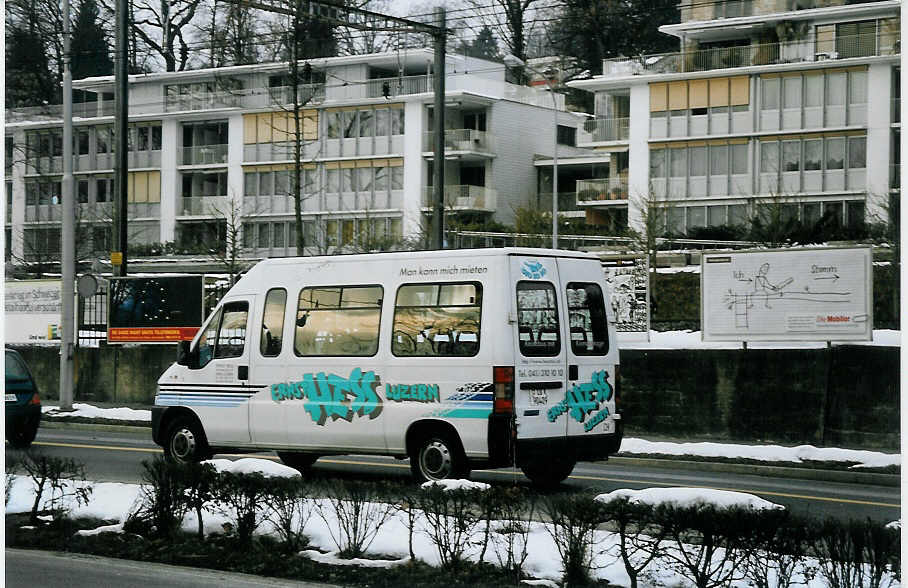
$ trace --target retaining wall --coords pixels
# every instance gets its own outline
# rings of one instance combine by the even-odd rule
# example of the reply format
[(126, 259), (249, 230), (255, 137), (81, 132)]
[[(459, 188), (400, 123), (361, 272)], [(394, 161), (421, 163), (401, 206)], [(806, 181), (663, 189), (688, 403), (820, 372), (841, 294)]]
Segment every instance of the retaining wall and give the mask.
[[(629, 435), (662, 435), (691, 440), (724, 439), (745, 442), (769, 442), (877, 448), (899, 450), (899, 349), (895, 347), (843, 345), (817, 349), (679, 350), (622, 350), (621, 355), (621, 408)], [(109, 346), (77, 350), (75, 400), (143, 404), (153, 404), (157, 378), (176, 357), (175, 346)], [(34, 373), (44, 399), (57, 399), (59, 386), (59, 354), (56, 346), (13, 346), (22, 353)]]

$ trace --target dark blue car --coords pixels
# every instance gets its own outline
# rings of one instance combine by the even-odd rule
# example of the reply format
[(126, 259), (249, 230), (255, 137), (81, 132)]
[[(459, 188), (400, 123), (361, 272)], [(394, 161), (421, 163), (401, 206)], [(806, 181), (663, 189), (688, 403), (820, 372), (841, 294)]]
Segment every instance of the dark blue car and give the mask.
[(41, 403), (37, 387), (28, 367), (20, 354), (14, 350), (5, 349), (5, 415), (6, 437), (12, 447), (17, 448), (28, 448), (35, 438), (41, 417)]

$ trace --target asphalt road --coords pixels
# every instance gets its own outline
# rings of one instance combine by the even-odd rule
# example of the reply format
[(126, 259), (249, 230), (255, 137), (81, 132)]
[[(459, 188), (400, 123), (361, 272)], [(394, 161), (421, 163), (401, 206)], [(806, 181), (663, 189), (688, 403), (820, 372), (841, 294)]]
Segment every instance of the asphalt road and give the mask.
[(330, 585), (289, 581), (249, 575), (162, 564), (113, 559), (87, 555), (13, 549), (5, 549), (5, 586), (53, 586), (59, 588), (73, 587), (120, 588), (127, 586), (141, 586), (145, 588), (220, 588), (226, 586), (234, 588), (299, 588), (326, 587)]
[[(578, 464), (572, 475), (562, 486), (563, 491), (609, 492), (615, 489), (682, 486), (733, 490), (751, 493), (776, 503), (783, 504), (793, 512), (821, 517), (832, 516), (843, 519), (868, 517), (883, 522), (900, 519), (900, 492), (898, 487), (877, 486), (872, 484), (832, 482), (812, 479), (786, 478), (721, 471), (694, 471), (679, 469), (666, 459), (659, 468), (614, 459), (608, 462)], [(73, 458), (85, 464), (87, 477), (92, 480), (136, 483), (141, 480), (142, 461), (160, 453), (160, 448), (151, 441), (149, 432), (118, 432), (82, 430), (63, 428), (41, 428), (33, 448), (52, 454)], [(321, 475), (367, 478), (387, 478), (404, 480), (410, 475), (408, 462), (383, 457), (361, 456), (322, 457), (315, 465), (315, 471)], [(493, 483), (530, 484), (518, 470), (474, 471), (471, 479)], [(255, 456), (276, 459), (274, 453), (260, 453)], [(17, 452), (6, 446), (7, 461)]]

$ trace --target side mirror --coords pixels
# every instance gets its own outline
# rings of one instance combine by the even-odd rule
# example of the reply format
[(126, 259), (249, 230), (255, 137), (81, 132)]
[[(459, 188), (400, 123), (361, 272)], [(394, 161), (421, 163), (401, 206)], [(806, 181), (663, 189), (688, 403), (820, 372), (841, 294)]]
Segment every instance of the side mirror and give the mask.
[(190, 362), (190, 349), (191, 341), (181, 340), (178, 344), (177, 358), (176, 363), (179, 365), (189, 366)]

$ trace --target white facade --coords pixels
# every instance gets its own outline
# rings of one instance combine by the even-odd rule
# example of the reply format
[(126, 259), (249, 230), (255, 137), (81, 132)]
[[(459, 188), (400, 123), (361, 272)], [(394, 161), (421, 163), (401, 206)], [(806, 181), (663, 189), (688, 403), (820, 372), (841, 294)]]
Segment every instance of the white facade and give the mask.
[[(823, 217), (845, 226), (886, 219), (890, 198), (898, 189), (900, 10), (899, 0), (844, 5), (844, 1), (739, 0), (709, 3), (681, 2), (682, 23), (662, 26), (661, 31), (679, 37), (682, 52), (604, 61), (603, 75), (569, 84), (595, 94), (596, 118), (585, 125), (589, 135), (582, 145), (607, 152), (612, 159), (608, 181), (622, 187), (631, 225), (640, 226), (642, 207), (647, 199), (665, 205), (666, 229), (681, 234), (700, 227), (742, 224), (755, 213), (755, 203), (770, 201), (781, 205), (784, 216), (811, 223)], [(585, 203), (593, 209), (616, 205), (612, 202), (599, 202), (594, 196)], [(626, 158), (626, 165), (614, 165), (619, 154)]]
[[(130, 76), (129, 241), (131, 245), (175, 242), (179, 251), (205, 248), (224, 238), (225, 221), (232, 207), (241, 212), (243, 254), (256, 257), (296, 255), (293, 199), (288, 196), (293, 167), (294, 122), (285, 63)], [(302, 211), (308, 253), (370, 248), (384, 240), (418, 237), (428, 232), (432, 175), (432, 50), (412, 50), (405, 52), (311, 60), (312, 83), (300, 87), (300, 94), (310, 97), (303, 108)], [(536, 159), (553, 156), (552, 98), (547, 92), (506, 83), (503, 65), (454, 55), (446, 63), (445, 202), (448, 212), (513, 224), (515, 208), (536, 202)], [(34, 251), (59, 252), (62, 133), (60, 117), (37, 108), (7, 112), (6, 136), (7, 242), (15, 259), (28, 259)], [(97, 94), (99, 102), (75, 106), (75, 192), (80, 225), (96, 227), (90, 234), (96, 254), (110, 250), (105, 231), (113, 214), (113, 77), (76, 80), (74, 88)], [(559, 95), (559, 125), (577, 129), (583, 119), (565, 110)], [(563, 156), (586, 151), (562, 145)]]

